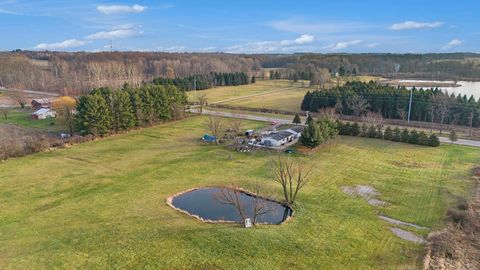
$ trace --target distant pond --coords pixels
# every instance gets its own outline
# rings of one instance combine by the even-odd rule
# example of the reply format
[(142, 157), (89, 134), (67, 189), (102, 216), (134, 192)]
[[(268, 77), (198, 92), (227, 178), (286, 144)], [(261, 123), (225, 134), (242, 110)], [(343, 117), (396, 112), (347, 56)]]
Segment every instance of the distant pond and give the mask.
[[(475, 96), (473, 97), (478, 100), (480, 97), (480, 82), (466, 81), (458, 81), (457, 84), (461, 86), (457, 87), (439, 87), (439, 89), (446, 91), (450, 94), (454, 93), (453, 94), (457, 95), (459, 94), (463, 95), (467, 95), (468, 99), (471, 95)], [(438, 82), (445, 83), (455, 83), (452, 81), (442, 81), (420, 80), (400, 80), (400, 82), (413, 82), (430, 83), (428, 82), (434, 83)]]
[[(226, 203), (218, 197), (225, 192), (225, 188), (202, 188), (189, 191), (169, 199), (169, 203), (175, 208), (179, 210), (184, 211), (205, 221), (222, 222), (244, 222), (238, 210), (235, 206)], [(241, 191), (237, 193), (239, 201), (244, 210), (244, 216), (253, 219), (254, 213), (254, 203), (261, 204), (267, 212), (257, 217), (257, 223), (270, 224), (279, 224), (283, 222), (292, 215), (293, 211), (291, 208), (278, 202), (261, 198), (257, 198), (250, 194)]]

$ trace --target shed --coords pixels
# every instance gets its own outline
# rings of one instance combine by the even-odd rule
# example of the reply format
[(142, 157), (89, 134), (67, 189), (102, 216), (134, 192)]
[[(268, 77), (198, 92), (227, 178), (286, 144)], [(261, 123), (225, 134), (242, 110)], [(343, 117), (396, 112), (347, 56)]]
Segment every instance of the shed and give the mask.
[(47, 108), (42, 108), (38, 110), (31, 114), (31, 118), (37, 120), (41, 119), (52, 118), (56, 117), (56, 115), (55, 111), (52, 110)]

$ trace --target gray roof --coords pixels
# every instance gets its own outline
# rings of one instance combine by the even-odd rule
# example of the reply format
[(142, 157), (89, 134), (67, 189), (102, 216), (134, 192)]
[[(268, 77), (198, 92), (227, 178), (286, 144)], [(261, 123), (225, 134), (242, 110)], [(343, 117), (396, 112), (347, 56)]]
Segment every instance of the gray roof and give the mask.
[(292, 133), (286, 130), (271, 134), (265, 138), (270, 138), (274, 139), (278, 141), (286, 138), (295, 134)]
[(304, 130), (304, 126), (298, 126), (300, 125), (292, 127), (290, 129), (298, 133), (302, 132)]

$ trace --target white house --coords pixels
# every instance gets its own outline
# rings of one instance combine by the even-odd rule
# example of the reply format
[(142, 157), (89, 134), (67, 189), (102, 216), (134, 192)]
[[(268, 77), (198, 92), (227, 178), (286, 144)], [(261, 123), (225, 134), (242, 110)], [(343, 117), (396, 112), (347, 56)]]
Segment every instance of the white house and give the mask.
[(277, 147), (289, 142), (293, 141), (294, 137), (295, 139), (295, 134), (289, 131), (285, 130), (275, 133), (271, 133), (270, 135), (266, 136), (261, 139), (261, 144), (262, 144), (268, 147)]
[(286, 130), (287, 131), (293, 133), (295, 136), (295, 138), (299, 138), (300, 137), (302, 132), (303, 132), (304, 128), (303, 126), (295, 126)]
[(38, 110), (31, 114), (31, 118), (36, 120), (41, 119), (52, 118), (56, 117), (56, 115), (55, 111), (52, 110), (47, 108), (42, 108)]

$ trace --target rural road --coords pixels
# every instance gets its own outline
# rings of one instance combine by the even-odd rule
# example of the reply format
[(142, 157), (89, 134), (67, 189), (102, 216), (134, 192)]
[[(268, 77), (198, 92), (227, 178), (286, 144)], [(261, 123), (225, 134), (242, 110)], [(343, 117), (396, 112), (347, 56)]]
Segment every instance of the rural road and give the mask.
[[(248, 114), (233, 113), (218, 111), (213, 111), (204, 109), (202, 114), (209, 115), (213, 115), (232, 118), (239, 118), (249, 120), (268, 122), (276, 122), (282, 124), (290, 124), (293, 122), (290, 120), (284, 119), (271, 117), (267, 117)], [(467, 140), (463, 139), (459, 139), (452, 144), (467, 146), (478, 147), (480, 148), (480, 141)], [(445, 137), (439, 137), (440, 143), (451, 143), (449, 139)], [(198, 109), (190, 109), (190, 112), (195, 113), (199, 113)]]
[(59, 95), (59, 94), (48, 92), (37, 91), (31, 90), (14, 89), (10, 88), (1, 88), (0, 90), (4, 91), (21, 92), (27, 93), (30, 94), (41, 95), (54, 97), (58, 97)]

